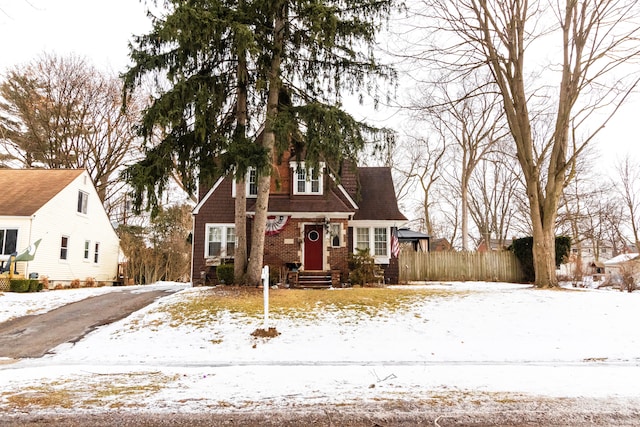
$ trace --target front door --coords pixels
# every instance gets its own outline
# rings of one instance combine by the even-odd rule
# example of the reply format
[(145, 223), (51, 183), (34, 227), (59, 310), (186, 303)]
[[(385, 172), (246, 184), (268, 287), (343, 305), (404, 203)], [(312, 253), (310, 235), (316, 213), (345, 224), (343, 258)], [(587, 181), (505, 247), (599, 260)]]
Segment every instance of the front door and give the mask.
[(304, 270), (323, 270), (323, 225), (305, 225), (304, 230)]

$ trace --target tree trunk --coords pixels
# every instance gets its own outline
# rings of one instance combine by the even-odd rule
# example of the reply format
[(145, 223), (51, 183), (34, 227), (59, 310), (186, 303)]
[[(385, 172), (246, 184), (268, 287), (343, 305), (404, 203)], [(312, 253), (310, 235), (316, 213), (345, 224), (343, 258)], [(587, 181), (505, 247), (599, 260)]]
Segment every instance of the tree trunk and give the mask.
[[(234, 256), (234, 280), (236, 284), (240, 284), (244, 282), (245, 275), (247, 267), (247, 247), (246, 204), (246, 184), (244, 173), (236, 177), (235, 215), (234, 220), (236, 236), (236, 244)], [(243, 143), (246, 143), (247, 108), (247, 70), (246, 53), (243, 49), (239, 49), (237, 72), (238, 85), (237, 108), (237, 125), (235, 137)]]
[(277, 118), (278, 111), (279, 93), (281, 85), (280, 76), (280, 68), (284, 37), (285, 11), (286, 5), (281, 1), (276, 9), (274, 32), (274, 44), (269, 75), (269, 88), (267, 102), (267, 111), (262, 143), (266, 150), (268, 157), (266, 170), (258, 171), (257, 182), (258, 191), (255, 208), (251, 248), (251, 254), (248, 265), (246, 281), (248, 285), (259, 285), (264, 256), (264, 246), (272, 166), (274, 160), (275, 142), (274, 123)]

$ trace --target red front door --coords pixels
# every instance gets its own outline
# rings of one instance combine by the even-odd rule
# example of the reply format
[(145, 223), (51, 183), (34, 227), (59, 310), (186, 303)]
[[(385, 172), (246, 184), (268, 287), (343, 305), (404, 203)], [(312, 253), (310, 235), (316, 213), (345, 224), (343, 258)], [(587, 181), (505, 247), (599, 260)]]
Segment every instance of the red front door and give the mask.
[(304, 241), (304, 264), (303, 268), (306, 270), (323, 270), (323, 231), (324, 227), (321, 225), (305, 225), (304, 232), (305, 232)]

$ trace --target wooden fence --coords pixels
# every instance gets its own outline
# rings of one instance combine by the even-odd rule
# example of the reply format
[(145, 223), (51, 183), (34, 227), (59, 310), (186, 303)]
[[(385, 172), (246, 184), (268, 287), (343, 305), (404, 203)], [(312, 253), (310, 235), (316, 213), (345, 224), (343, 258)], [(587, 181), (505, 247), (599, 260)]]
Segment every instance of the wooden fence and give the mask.
[(486, 281), (519, 282), (523, 280), (523, 275), (516, 256), (511, 251), (487, 252), (418, 252), (403, 250), (399, 256), (400, 284), (412, 281)]

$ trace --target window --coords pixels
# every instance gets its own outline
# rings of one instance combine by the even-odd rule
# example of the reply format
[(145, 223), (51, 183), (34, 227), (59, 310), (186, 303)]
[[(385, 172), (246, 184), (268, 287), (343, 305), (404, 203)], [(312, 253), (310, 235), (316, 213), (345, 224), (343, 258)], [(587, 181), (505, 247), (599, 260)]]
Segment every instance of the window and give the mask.
[(207, 243), (205, 256), (210, 257), (216, 256), (225, 257), (230, 256), (228, 257), (234, 256), (236, 240), (235, 231), (235, 227), (232, 225), (207, 225)]
[(80, 190), (78, 193), (78, 197), (77, 210), (78, 213), (87, 214), (88, 197), (88, 193), (85, 192)]
[(356, 248), (359, 249), (367, 249), (370, 247), (369, 242), (369, 228), (357, 228), (356, 231)]
[(340, 247), (341, 245), (341, 239), (342, 231), (341, 224), (339, 223), (331, 223), (330, 226), (331, 246), (334, 247)]
[(246, 183), (247, 187), (246, 194), (249, 197), (253, 196), (257, 196), (258, 192), (257, 187), (257, 170), (254, 168), (249, 168), (247, 174)]
[(355, 247), (358, 249), (369, 249), (370, 255), (378, 257), (388, 257), (388, 245), (389, 239), (388, 228), (384, 227), (357, 227), (355, 234)]
[(387, 228), (374, 228), (374, 255), (379, 256), (387, 256)]
[(293, 194), (322, 194), (323, 190), (322, 185), (322, 176), (321, 172), (323, 167), (322, 163), (318, 168), (312, 168), (306, 169), (303, 161), (301, 164), (291, 163), (291, 167), (294, 168), (294, 183)]
[(68, 249), (69, 239), (67, 236), (62, 236), (61, 238), (60, 255), (60, 259), (63, 260), (67, 260)]
[(17, 237), (18, 229), (0, 229), (0, 238), (1, 254), (8, 255), (16, 252), (17, 248)]
[(94, 263), (98, 263), (99, 257), (99, 243), (96, 242), (94, 246)]
[(86, 240), (84, 244), (84, 250), (83, 259), (85, 260), (89, 260), (90, 245), (90, 241)]

